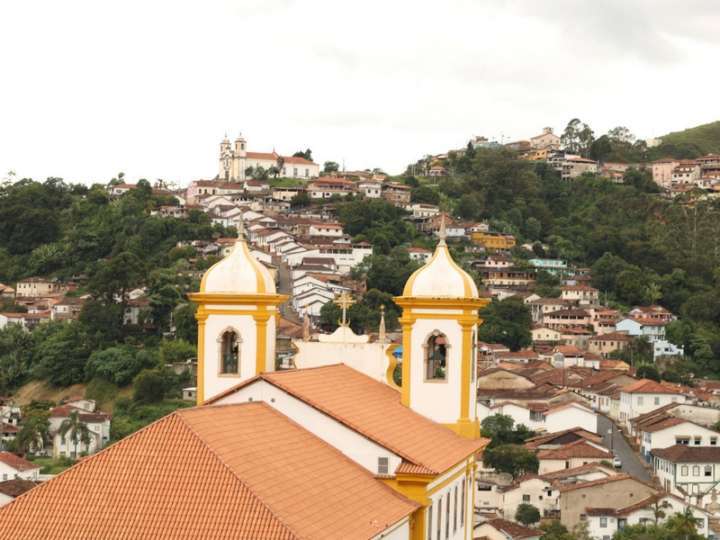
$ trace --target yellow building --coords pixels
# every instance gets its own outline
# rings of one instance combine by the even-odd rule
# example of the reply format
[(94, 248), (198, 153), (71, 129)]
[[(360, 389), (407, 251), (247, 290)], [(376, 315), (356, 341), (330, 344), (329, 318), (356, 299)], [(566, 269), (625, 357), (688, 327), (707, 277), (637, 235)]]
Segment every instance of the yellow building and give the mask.
[(470, 237), (474, 243), (481, 245), (487, 249), (492, 250), (508, 250), (515, 246), (516, 241), (514, 236), (507, 234), (484, 232), (473, 232)]

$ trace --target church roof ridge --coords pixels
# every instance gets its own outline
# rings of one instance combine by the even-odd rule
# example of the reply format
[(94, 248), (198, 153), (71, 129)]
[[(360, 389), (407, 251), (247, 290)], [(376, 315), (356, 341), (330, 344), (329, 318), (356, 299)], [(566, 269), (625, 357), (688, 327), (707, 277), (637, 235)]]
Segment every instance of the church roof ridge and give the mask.
[(263, 380), (281, 389), (371, 440), (387, 448), (409, 462), (427, 469), (428, 473), (442, 473), (487, 445), (487, 439), (468, 440), (461, 437), (445, 427), (403, 405), (398, 391), (342, 363), (330, 365), (263, 373), (252, 379), (239, 384), (204, 403), (212, 404), (259, 379)]

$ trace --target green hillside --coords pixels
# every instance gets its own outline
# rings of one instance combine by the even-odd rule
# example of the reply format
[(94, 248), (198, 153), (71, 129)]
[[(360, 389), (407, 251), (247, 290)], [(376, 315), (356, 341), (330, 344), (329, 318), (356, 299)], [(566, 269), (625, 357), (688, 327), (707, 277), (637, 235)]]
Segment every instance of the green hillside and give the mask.
[(698, 126), (681, 131), (670, 133), (661, 137), (662, 142), (661, 146), (671, 150), (673, 155), (680, 158), (689, 157), (695, 157), (710, 153), (720, 153), (720, 120), (710, 123)]

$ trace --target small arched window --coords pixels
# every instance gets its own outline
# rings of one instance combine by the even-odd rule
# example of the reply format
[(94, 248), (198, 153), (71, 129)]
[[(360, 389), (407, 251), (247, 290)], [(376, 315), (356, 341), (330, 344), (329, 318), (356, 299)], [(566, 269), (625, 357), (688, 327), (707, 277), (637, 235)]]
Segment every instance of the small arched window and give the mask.
[(239, 335), (233, 330), (226, 330), (222, 335), (220, 341), (220, 374), (235, 374), (239, 373), (239, 348), (240, 342)]
[(427, 380), (446, 380), (447, 374), (447, 353), (448, 345), (446, 336), (438, 331), (434, 331), (428, 339), (425, 345), (425, 376)]

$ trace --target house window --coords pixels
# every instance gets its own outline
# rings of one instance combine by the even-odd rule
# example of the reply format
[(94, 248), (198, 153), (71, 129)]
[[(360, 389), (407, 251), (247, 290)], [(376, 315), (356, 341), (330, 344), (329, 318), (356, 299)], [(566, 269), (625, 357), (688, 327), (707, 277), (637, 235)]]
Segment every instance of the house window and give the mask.
[(643, 396), (638, 396), (637, 399), (637, 405), (642, 407), (644, 400)]
[(714, 437), (710, 437), (710, 445), (712, 446), (716, 446), (717, 444), (717, 437), (713, 436)]
[(600, 525), (598, 525), (602, 528), (607, 528), (607, 517), (600, 517)]
[(428, 540), (432, 540), (432, 531), (433, 515), (433, 511), (434, 503), (435, 502), (431, 501), (431, 504), (428, 510), (428, 517), (427, 538)]
[(464, 526), (465, 515), (466, 499), (466, 488), (467, 480), (464, 480), (462, 485), (461, 502), (462, 500), (461, 515), (461, 527)]
[(450, 493), (449, 490), (446, 496), (446, 506), (445, 529), (445, 536), (446, 540), (449, 539), (450, 525)]
[(660, 399), (659, 397), (655, 397), (654, 400), (654, 404), (656, 405), (660, 405)]
[(701, 443), (701, 436), (695, 436), (694, 439), (694, 444), (696, 445), (700, 445)]
[(298, 175), (298, 170), (295, 166), (295, 168), (293, 168), (293, 177), (297, 177)]
[(529, 494), (523, 494), (522, 498), (523, 500), (523, 502), (528, 503), (530, 502), (531, 498)]
[(382, 475), (386, 475), (388, 474), (389, 466), (389, 462), (388, 457), (379, 457), (378, 460), (378, 474)]
[(437, 530), (436, 540), (441, 540), (441, 534), (442, 526), (441, 528), (442, 516), (442, 498), (440, 498), (438, 502), (437, 521), (437, 527), (436, 532)]
[(681, 475), (684, 476), (688, 476), (688, 472), (689, 470), (688, 466), (682, 466), (681, 469)]
[(712, 466), (708, 465), (707, 464), (704, 468), (704, 476), (707, 477), (711, 477), (712, 475)]
[(458, 487), (456, 484), (454, 490), (453, 522), (453, 533), (457, 533), (458, 515)]
[(221, 336), (221, 351), (220, 373), (223, 374), (235, 374), (239, 373), (239, 349), (240, 339), (238, 334), (233, 330), (226, 330)]
[(693, 476), (699, 476), (700, 474), (700, 467), (696, 465), (694, 466), (693, 467)]
[(689, 445), (690, 439), (689, 437), (685, 436), (676, 436), (676, 444), (683, 445)]
[(427, 340), (425, 347), (425, 368), (426, 380), (446, 380), (447, 374), (447, 352), (448, 346), (446, 336), (438, 331), (434, 331)]

